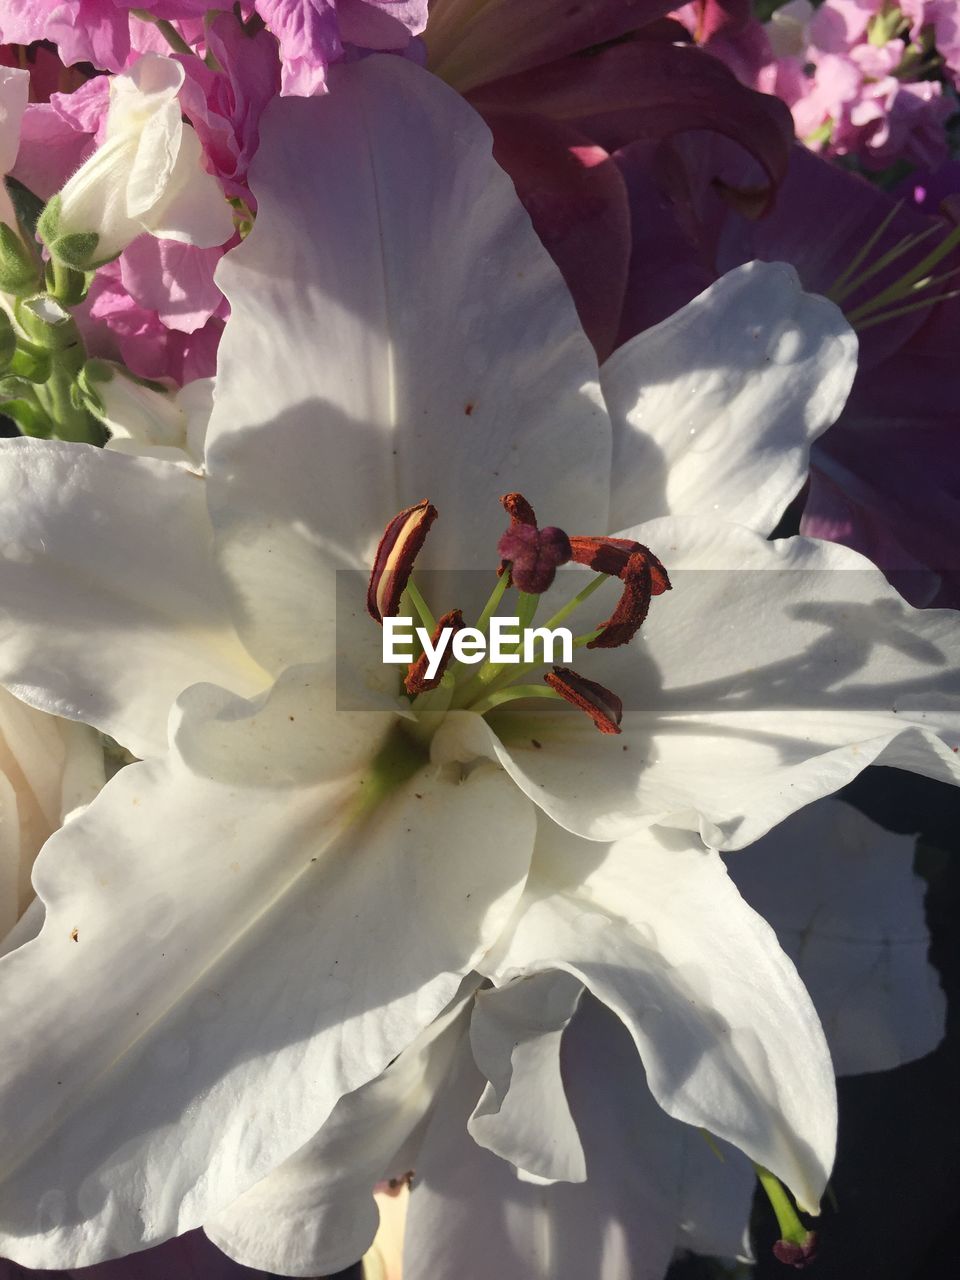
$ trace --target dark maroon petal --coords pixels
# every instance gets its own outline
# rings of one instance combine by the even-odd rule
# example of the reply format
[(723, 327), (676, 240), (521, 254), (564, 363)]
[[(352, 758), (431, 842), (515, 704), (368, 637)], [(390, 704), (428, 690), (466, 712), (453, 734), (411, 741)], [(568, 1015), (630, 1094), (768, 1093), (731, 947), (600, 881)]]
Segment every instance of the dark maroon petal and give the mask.
[(742, 86), (724, 64), (699, 49), (659, 40), (640, 40), (611, 46), (588, 56), (565, 58), (543, 67), (478, 87), (467, 96), (480, 112), (499, 110), (527, 112), (566, 122), (609, 153), (638, 140), (660, 141), (691, 130), (709, 130), (733, 139), (757, 160), (767, 176), (767, 204), (785, 174), (793, 132), (792, 118), (784, 102)]
[[(510, 75), (618, 38), (663, 18), (675, 6), (675, 0), (568, 0), (568, 4), (552, 0), (509, 0), (505, 3), (478, 6), (468, 22), (447, 31), (433, 18), (424, 36), (429, 54), (428, 65), (462, 92), (482, 82)], [(444, 6), (437, 6), (438, 17)]]
[(540, 238), (561, 271), (573, 297), (582, 324), (601, 361), (611, 353), (618, 333), (630, 255), (631, 239), (630, 211), (624, 179), (606, 151), (592, 144), (590, 138), (565, 123), (526, 113), (490, 110), (484, 116), (494, 135), (494, 158), (508, 172)]

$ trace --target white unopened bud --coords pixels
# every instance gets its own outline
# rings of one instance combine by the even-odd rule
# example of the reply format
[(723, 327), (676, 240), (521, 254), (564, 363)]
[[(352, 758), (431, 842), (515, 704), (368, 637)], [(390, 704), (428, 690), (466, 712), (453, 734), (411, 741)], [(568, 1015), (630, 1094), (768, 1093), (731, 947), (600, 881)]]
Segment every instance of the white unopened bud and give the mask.
[(19, 148), (21, 121), (28, 100), (29, 72), (0, 65), (0, 223), (4, 223), (12, 228), (16, 227), (16, 215), (2, 179), (13, 168)]
[(87, 407), (106, 427), (111, 436), (105, 448), (138, 456), (147, 456), (180, 463), (195, 471), (202, 471), (204, 439), (212, 407), (213, 379), (199, 379), (177, 390), (156, 382), (148, 383), (131, 376), (119, 366), (103, 360), (87, 361), (77, 381)]
[(105, 141), (47, 205), (37, 229), (53, 254), (70, 266), (81, 270), (113, 259), (142, 232), (207, 248), (224, 243), (233, 233), (233, 216), (216, 179), (202, 168), (202, 147), (193, 129), (183, 123), (177, 96), (186, 76), (180, 63), (153, 53), (140, 58), (126, 73), (112, 77)]

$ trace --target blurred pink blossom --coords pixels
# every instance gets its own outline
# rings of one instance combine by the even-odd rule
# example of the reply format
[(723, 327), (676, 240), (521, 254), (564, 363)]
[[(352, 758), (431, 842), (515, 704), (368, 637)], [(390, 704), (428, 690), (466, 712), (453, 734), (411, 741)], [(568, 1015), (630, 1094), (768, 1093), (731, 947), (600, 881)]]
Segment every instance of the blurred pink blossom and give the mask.
[(675, 15), (707, 50), (729, 65), (743, 82), (781, 98), (791, 109), (799, 138), (812, 148), (825, 154), (854, 156), (868, 169), (882, 169), (899, 160), (928, 167), (944, 162), (949, 154), (944, 124), (957, 107), (952, 91), (933, 77), (938, 65), (924, 40), (932, 38), (948, 68), (960, 71), (960, 7), (955, 0), (907, 0), (897, 9), (881, 0), (827, 0), (817, 9), (807, 0), (792, 0), (777, 10), (764, 27), (744, 13), (741, 0), (699, 0), (676, 11)]

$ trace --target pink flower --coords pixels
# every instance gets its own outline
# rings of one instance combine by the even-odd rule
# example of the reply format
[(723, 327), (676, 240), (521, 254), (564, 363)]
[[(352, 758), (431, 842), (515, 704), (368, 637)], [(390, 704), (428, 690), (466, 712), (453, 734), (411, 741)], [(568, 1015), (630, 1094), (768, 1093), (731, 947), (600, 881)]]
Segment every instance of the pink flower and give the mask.
[[(170, 53), (170, 45), (156, 24), (136, 14), (148, 10), (153, 19), (172, 23), (174, 31), (192, 47), (205, 40), (204, 18), (210, 11), (234, 9), (233, 0), (154, 0), (148, 7), (131, 0), (6, 0), (0, 11), (0, 41), (25, 45), (41, 39), (55, 42), (65, 65), (88, 62), (100, 70), (118, 72), (126, 69), (132, 56), (148, 52)], [(324, 90), (327, 67), (344, 57), (346, 45), (381, 50), (403, 50), (426, 25), (428, 0), (244, 0), (240, 10), (245, 21), (260, 19), (279, 45), (283, 95), (308, 96)]]
[[(79, 323), (90, 354), (118, 360), (139, 376), (150, 378), (171, 378), (178, 384), (213, 375), (216, 368), (216, 352), (224, 321), (216, 315), (190, 332), (164, 323), (159, 312), (136, 302), (124, 281), (125, 255), (97, 272), (87, 299), (74, 313)], [(158, 264), (146, 282), (134, 276), (138, 283), (148, 289), (156, 286), (157, 275), (162, 277), (162, 264)], [(165, 302), (165, 313), (169, 319), (172, 301)], [(196, 319), (198, 311), (188, 312), (183, 313)]]
[[(939, 81), (921, 78), (935, 69), (918, 46), (906, 44), (925, 30), (933, 32), (949, 67), (952, 58), (960, 68), (960, 7), (952, 0), (907, 0), (897, 9), (880, 0), (826, 0), (816, 10), (808, 0), (792, 0), (774, 13), (765, 30), (740, 12), (739, 0), (702, 0), (675, 12), (702, 45), (732, 69), (742, 82), (778, 96), (790, 106), (799, 138), (812, 148), (830, 155), (854, 155), (869, 168), (883, 168), (900, 159), (927, 166), (947, 158), (947, 141), (944, 125), (952, 109)], [(728, 21), (703, 24), (704, 5), (726, 13)]]
[[(119, 71), (125, 69), (132, 52), (162, 51), (138, 46), (131, 36), (139, 29), (149, 25), (129, 14), (138, 5), (117, 0), (69, 0), (4, 0), (0, 13), (0, 41), (26, 45), (38, 40), (49, 40), (57, 45), (61, 60), (66, 66), (85, 61), (102, 70)], [(231, 0), (154, 0), (148, 7), (157, 19), (202, 18), (206, 11), (231, 8)]]

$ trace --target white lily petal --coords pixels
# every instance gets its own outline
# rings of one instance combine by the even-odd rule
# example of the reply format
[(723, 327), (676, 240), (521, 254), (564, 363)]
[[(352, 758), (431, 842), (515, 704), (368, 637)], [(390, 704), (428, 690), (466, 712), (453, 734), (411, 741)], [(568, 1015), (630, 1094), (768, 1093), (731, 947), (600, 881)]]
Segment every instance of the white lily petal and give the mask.
[(179, 467), (69, 443), (20, 439), (0, 443), (0, 674), (19, 697), (38, 708), (95, 725), (141, 757), (166, 749), (169, 710), (178, 694), (192, 683), (213, 680), (245, 695), (263, 687), (268, 678), (242, 646), (231, 623), (211, 555), (211, 535), (202, 482)]
[(754, 1262), (750, 1236), (750, 1222), (757, 1183), (755, 1171), (746, 1156), (736, 1148), (713, 1137), (709, 1141), (701, 1131), (678, 1125), (678, 1140), (681, 1146), (676, 1247), (680, 1249), (710, 1256)]
[(392, 1160), (421, 1124), (446, 1075), (465, 1028), (465, 998), (463, 994), (374, 1080), (341, 1099), (315, 1138), (204, 1227), (207, 1236), (230, 1257), (243, 1265), (289, 1276), (323, 1276), (348, 1267), (364, 1254), (374, 1237), (379, 1219), (372, 1188), (390, 1172)]
[(35, 857), (50, 834), (77, 808), (90, 802), (104, 783), (103, 749), (97, 734), (87, 726), (73, 724), (35, 710), (0, 688), (0, 940), (6, 936), (29, 906), (34, 895), (30, 878)]
[(619, 649), (584, 651), (578, 670), (620, 695), (624, 706), (621, 736), (597, 734), (590, 719), (568, 707), (544, 703), (496, 723), (500, 738), (476, 714), (451, 714), (432, 742), (436, 760), (488, 757), (502, 764), (531, 798), (559, 824), (592, 839), (616, 839), (654, 821), (697, 831), (713, 848), (743, 848), (802, 806), (838, 789), (872, 763), (891, 765), (957, 784), (960, 772), (960, 623), (952, 610), (916, 610), (906, 604), (868, 560), (840, 546), (795, 537), (773, 543), (746, 529), (693, 518), (666, 518), (624, 532), (660, 554), (671, 575), (674, 590), (653, 600), (649, 616), (632, 644)]
[(453, 998), (462, 978), (499, 935), (522, 889), (533, 841), (533, 810), (500, 770), (478, 768), (467, 779), (426, 765), (364, 819), (358, 809), (370, 737), (383, 731), (384, 715), (337, 715), (332, 696), (308, 669), (290, 672), (258, 706), (202, 685), (183, 698), (182, 719), (169, 755), (121, 770), (88, 809), (49, 840), (35, 867), (35, 884), (48, 909), (40, 937), (0, 962), (0, 1020), (18, 1029), (17, 1040), (0, 1049), (3, 1149), (0, 1161), (0, 1253), (30, 1266), (75, 1266), (128, 1253), (208, 1221), (310, 1140), (341, 1097), (376, 1077)]
[[(176, 96), (179, 86), (170, 81), (163, 103), (148, 113), (144, 112), (129, 133), (135, 141), (135, 149), (125, 187), (124, 211), (129, 218), (147, 222), (163, 197), (178, 165), (182, 138), (185, 133), (180, 106)], [(168, 60), (154, 57), (151, 62), (158, 67), (164, 67)], [(174, 79), (182, 80), (183, 68), (174, 63), (170, 70), (177, 67), (181, 74)]]
[(802, 1206), (815, 1213), (832, 1165), (836, 1132), (835, 1084), (828, 1051), (813, 1004), (769, 925), (742, 900), (716, 853), (694, 844), (686, 834), (653, 829), (606, 847), (581, 840), (548, 823), (541, 823), (533, 869), (512, 937), (508, 932), (479, 968), (498, 983), (554, 968), (573, 974), (624, 1021), (636, 1041), (652, 1094), (669, 1115), (724, 1138), (788, 1183)]
[(621, 1280), (663, 1280), (674, 1246), (677, 1223), (682, 1129), (655, 1105), (646, 1086), (633, 1043), (614, 1017), (588, 997), (563, 1037), (563, 1066), (572, 1108), (582, 1131), (587, 1163), (587, 1181), (539, 1186), (518, 1180), (508, 1164), (470, 1141), (464, 1122), (484, 1081), (465, 1054), (428, 1123), (408, 1210), (403, 1276), (407, 1280), (466, 1275), (473, 1280)]
[(586, 1175), (583, 1150), (560, 1077), (560, 1046), (562, 1036), (575, 1011), (583, 990), (582, 984), (567, 973), (539, 974), (496, 991), (478, 993), (469, 1031), (475, 1063), (489, 1082), (466, 1127), (475, 1141), (526, 1173), (545, 1181), (582, 1181)]
[(746, 900), (774, 926), (783, 947), (795, 962), (820, 1016), (838, 1075), (887, 1070), (933, 1051), (944, 1035), (945, 1001), (936, 973), (928, 963), (929, 936), (924, 917), (924, 883), (913, 871), (915, 838), (889, 832), (848, 805), (827, 798), (792, 816), (752, 847), (729, 856), (727, 869)]
[(275, 101), (265, 115), (251, 183), (258, 200), (257, 225), (241, 246), (224, 258), (217, 277), (233, 308), (219, 352), (218, 388), (208, 439), (208, 484), (224, 562), (235, 585), (244, 632), (259, 657), (272, 667), (316, 657), (315, 638), (325, 625), (328, 607), (301, 584), (318, 580), (331, 565), (368, 572), (378, 538), (397, 511), (429, 497), (441, 518), (424, 551), (422, 566), (494, 571), (498, 538), (508, 523), (497, 498), (509, 490), (523, 490), (550, 521), (581, 529), (606, 519), (610, 449), (609, 422), (601, 403), (594, 357), (557, 269), (539, 243), (508, 179), (492, 160), (490, 135), (477, 114), (449, 87), (405, 59), (374, 57), (331, 73), (331, 93), (319, 99)]
[(825, 298), (805, 293), (792, 266), (754, 261), (731, 271), (677, 313), (626, 343), (606, 361), (600, 376), (615, 431), (610, 525), (619, 527), (660, 516), (718, 512), (721, 518), (769, 533), (806, 478), (810, 443), (836, 420), (846, 400), (857, 365), (857, 338), (838, 308)]

